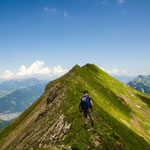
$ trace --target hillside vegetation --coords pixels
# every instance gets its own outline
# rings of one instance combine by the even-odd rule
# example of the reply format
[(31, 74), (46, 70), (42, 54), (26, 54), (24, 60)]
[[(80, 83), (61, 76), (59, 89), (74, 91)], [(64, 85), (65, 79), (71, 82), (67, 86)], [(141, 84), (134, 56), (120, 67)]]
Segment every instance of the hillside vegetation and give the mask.
[[(24, 149), (58, 149), (56, 148), (65, 149), (78, 149), (85, 150), (87, 149), (92, 150), (96, 149), (113, 150), (143, 150), (150, 150), (150, 144), (150, 95), (139, 92), (124, 84), (118, 81), (101, 70), (93, 64), (88, 64), (82, 67), (76, 65), (75, 67), (62, 77), (47, 84), (45, 91), (38, 100), (34, 103), (24, 112), (20, 116), (7, 126), (0, 132), (0, 150), (9, 150), (13, 149), (17, 150)], [(92, 129), (89, 121), (87, 130), (84, 129), (83, 114), (79, 114), (78, 105), (81, 97), (85, 89), (89, 91), (89, 93), (93, 100), (95, 109), (93, 113), (95, 125)]]

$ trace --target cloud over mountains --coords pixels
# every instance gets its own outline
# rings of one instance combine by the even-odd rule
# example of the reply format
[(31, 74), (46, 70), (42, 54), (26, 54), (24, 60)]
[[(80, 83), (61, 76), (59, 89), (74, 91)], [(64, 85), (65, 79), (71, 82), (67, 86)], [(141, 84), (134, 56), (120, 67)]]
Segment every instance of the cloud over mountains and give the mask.
[(100, 67), (101, 69), (111, 75), (127, 75), (128, 74), (128, 70), (124, 69), (120, 70), (121, 69), (112, 68), (114, 69), (108, 68), (110, 69), (106, 69), (102, 67)]
[(62, 68), (60, 65), (52, 67), (45, 67), (44, 65), (44, 61), (36, 61), (32, 63), (31, 66), (27, 67), (25, 65), (21, 65), (17, 72), (15, 73), (14, 73), (9, 70), (4, 71), (1, 75), (0, 73), (0, 78), (1, 80), (14, 79), (18, 79), (22, 78), (20, 79), (31, 77), (36, 77), (44, 79), (45, 78), (54, 78), (58, 76), (60, 76), (67, 72), (67, 70)]

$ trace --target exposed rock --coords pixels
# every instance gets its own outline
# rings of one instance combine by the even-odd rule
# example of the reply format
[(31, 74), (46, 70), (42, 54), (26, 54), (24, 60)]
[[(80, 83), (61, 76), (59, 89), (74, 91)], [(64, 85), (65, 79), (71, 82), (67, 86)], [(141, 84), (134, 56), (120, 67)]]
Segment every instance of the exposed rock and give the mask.
[(58, 90), (62, 88), (63, 88), (65, 84), (61, 85), (63, 84), (58, 83), (56, 84), (50, 89), (48, 98), (47, 99), (47, 105), (51, 103), (51, 101), (52, 103), (54, 99), (64, 91), (62, 90)]
[(37, 116), (37, 117), (34, 122), (36, 122), (45, 114), (46, 114), (47, 111), (46, 110), (42, 112)]
[(91, 136), (91, 140), (95, 145), (95, 147), (98, 147), (100, 144), (99, 140), (100, 140), (99, 136)]
[(47, 143), (45, 142), (48, 138), (49, 140), (49, 141), (52, 145), (60, 141), (63, 141), (65, 137), (65, 133), (70, 129), (71, 124), (70, 124), (66, 122), (64, 122), (64, 117), (66, 117), (62, 114), (55, 122), (52, 126), (50, 129), (49, 127), (49, 129), (44, 136), (39, 139), (39, 143)]

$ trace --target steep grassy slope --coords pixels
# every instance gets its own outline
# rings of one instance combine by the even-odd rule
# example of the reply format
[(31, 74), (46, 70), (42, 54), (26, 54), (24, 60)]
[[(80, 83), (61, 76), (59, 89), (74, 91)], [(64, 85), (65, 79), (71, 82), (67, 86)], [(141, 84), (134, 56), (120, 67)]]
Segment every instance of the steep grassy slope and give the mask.
[[(16, 119), (0, 132), (0, 149), (47, 149), (59, 147), (63, 149), (72, 147), (72, 149), (104, 149), (111, 150), (115, 149), (138, 150), (144, 149), (146, 150), (150, 149), (149, 141), (150, 133), (150, 123), (149, 119), (150, 109), (149, 104), (150, 100), (150, 96), (139, 92), (116, 80), (101, 70), (95, 65), (88, 64), (82, 67), (76, 66), (68, 73), (60, 78), (49, 83), (46, 87), (44, 94), (32, 105)], [(86, 131), (83, 127), (83, 116), (79, 113), (78, 108), (79, 101), (85, 88), (89, 91), (94, 103), (95, 109), (93, 114), (95, 123), (94, 128), (91, 128), (90, 122), (88, 125), (88, 129)]]

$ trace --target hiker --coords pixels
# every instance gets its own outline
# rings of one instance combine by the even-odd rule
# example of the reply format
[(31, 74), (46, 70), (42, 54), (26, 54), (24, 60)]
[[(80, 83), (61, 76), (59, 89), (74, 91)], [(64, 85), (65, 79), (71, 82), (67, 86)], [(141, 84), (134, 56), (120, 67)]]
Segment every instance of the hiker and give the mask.
[(79, 105), (79, 111), (82, 112), (83, 112), (84, 118), (85, 128), (87, 128), (87, 118), (89, 115), (91, 122), (93, 128), (94, 125), (92, 113), (93, 111), (93, 103), (91, 98), (88, 94), (88, 93), (87, 89), (85, 92), (84, 90), (84, 94), (81, 98)]

